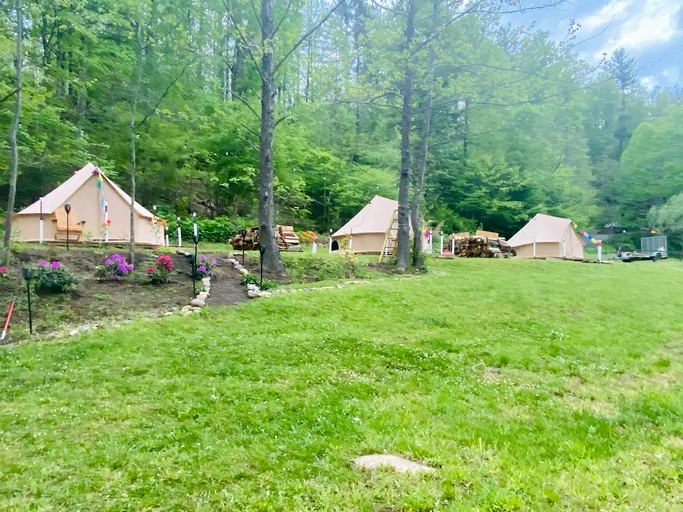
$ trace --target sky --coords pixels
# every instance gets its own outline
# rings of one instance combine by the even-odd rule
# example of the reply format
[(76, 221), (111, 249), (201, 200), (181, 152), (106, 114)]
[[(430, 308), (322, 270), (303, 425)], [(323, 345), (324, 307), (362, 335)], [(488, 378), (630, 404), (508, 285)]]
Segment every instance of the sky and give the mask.
[[(562, 4), (540, 10), (529, 11), (517, 17), (525, 24), (535, 22), (538, 28), (549, 32), (551, 38), (558, 40), (564, 39), (573, 19), (579, 24), (580, 28), (576, 35), (576, 51), (582, 59), (594, 64), (599, 62), (604, 53), (609, 57), (616, 48), (624, 47), (630, 55), (636, 59), (641, 82), (648, 88), (659, 86), (683, 85), (683, 0), (565, 0)], [(536, 0), (525, 5), (552, 3), (552, 0)]]

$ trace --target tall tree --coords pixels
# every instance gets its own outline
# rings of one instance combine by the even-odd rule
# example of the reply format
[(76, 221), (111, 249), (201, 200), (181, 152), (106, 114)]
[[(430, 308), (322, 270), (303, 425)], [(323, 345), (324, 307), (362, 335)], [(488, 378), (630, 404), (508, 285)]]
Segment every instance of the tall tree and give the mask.
[(23, 9), (22, 0), (15, 0), (16, 30), (15, 34), (16, 40), (15, 67), (15, 96), (14, 111), (9, 133), (10, 161), (9, 184), (9, 190), (5, 224), (5, 229), (3, 241), (3, 247), (6, 252), (6, 258), (9, 258), (9, 246), (11, 237), (12, 223), (12, 216), (15, 206), (17, 176), (19, 160), (17, 142), (17, 134), (20, 121), (22, 101), (23, 35)]
[(638, 79), (635, 59), (629, 56), (625, 48), (621, 47), (614, 51), (612, 56), (605, 66), (607, 71), (615, 82), (621, 94), (621, 109), (618, 121), (618, 126), (615, 135), (618, 141), (618, 152), (616, 157), (620, 158), (631, 136), (628, 126), (627, 107), (627, 96), (638, 83)]
[(428, 161), (434, 88), (434, 70), (436, 54), (435, 48), (439, 19), (439, 12), (440, 0), (433, 0), (431, 15), (432, 19), (431, 30), (427, 35), (428, 43), (428, 54), (426, 87), (424, 103), (422, 107), (422, 123), (417, 170), (410, 211), (413, 234), (413, 266), (417, 269), (424, 268), (424, 259), (422, 249), (421, 216), (424, 200), (425, 181)]

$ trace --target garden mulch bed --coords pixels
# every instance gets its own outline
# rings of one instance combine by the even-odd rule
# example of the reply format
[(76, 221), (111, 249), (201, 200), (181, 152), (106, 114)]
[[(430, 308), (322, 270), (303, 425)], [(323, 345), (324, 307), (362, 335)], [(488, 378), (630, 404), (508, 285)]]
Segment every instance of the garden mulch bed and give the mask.
[[(94, 268), (103, 262), (104, 257), (116, 251), (76, 247), (67, 252), (64, 248), (33, 248), (17, 252), (9, 269), (10, 279), (0, 279), (0, 313), (3, 324), (9, 303), (13, 296), (17, 297), (7, 341), (20, 341), (28, 337), (28, 308), (25, 283), (21, 276), (22, 266), (36, 266), (39, 260), (59, 260), (63, 266), (75, 275), (79, 283), (77, 289), (68, 294), (58, 295), (38, 295), (32, 292), (32, 303), (34, 332), (41, 335), (60, 333), (76, 328), (90, 328), (132, 319), (141, 316), (160, 316), (167, 312), (177, 312), (192, 299), (192, 281), (190, 275), (190, 263), (184, 255), (172, 254), (175, 269), (168, 283), (156, 286), (149, 284), (144, 270), (153, 259), (153, 252), (144, 250), (136, 251), (136, 272), (129, 277), (116, 281), (97, 281), (94, 276)], [(240, 275), (227, 263), (227, 254), (204, 254), (209, 258), (216, 258), (218, 263), (212, 283), (208, 306), (230, 305), (247, 300), (245, 287), (240, 285)], [(126, 254), (125, 250), (119, 250), (119, 254)]]

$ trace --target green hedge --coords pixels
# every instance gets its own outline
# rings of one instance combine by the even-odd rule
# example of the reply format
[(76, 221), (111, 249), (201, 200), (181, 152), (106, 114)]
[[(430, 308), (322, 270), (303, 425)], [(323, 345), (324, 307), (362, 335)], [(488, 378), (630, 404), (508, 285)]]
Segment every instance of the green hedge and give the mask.
[[(257, 220), (237, 217), (228, 217), (222, 216), (211, 219), (209, 218), (197, 218), (198, 232), (201, 242), (218, 243), (227, 243), (228, 239), (239, 233), (243, 229), (258, 225)], [(193, 220), (191, 216), (181, 220), (181, 232), (184, 241), (191, 241), (193, 234)], [(177, 221), (175, 217), (171, 219), (166, 219), (169, 229), (169, 238), (172, 240), (177, 240)]]

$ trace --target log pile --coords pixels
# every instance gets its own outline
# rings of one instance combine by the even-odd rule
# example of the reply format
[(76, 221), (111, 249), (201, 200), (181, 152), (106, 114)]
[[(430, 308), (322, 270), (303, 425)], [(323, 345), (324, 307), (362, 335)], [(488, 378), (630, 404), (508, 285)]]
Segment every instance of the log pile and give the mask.
[(281, 250), (294, 251), (300, 251), (301, 249), (299, 237), (294, 232), (293, 226), (288, 226), (278, 225), (276, 228), (278, 248)]
[[(454, 239), (454, 252), (456, 256), (468, 258), (489, 258), (494, 257), (494, 253), (490, 250), (488, 237), (479, 236), (471, 236), (466, 238), (456, 237)], [(449, 236), (449, 247), (451, 242)]]
[(258, 250), (259, 246), (259, 227), (253, 227), (248, 229), (244, 230), (246, 232), (244, 236), (240, 233), (229, 239), (228, 243), (236, 250)]
[[(240, 233), (229, 239), (228, 243), (236, 250), (259, 250), (259, 227), (253, 227), (242, 231), (246, 234)], [(299, 237), (295, 234), (292, 226), (285, 226), (277, 225), (275, 232), (277, 245), (279, 250), (284, 251), (300, 251), (301, 249)]]
[(504, 238), (498, 237), (477, 236), (477, 235), (472, 236), (467, 233), (458, 233), (449, 236), (448, 241), (444, 241), (443, 251), (449, 254), (452, 246), (454, 250), (454, 256), (471, 258), (516, 257), (516, 252), (507, 243)]

